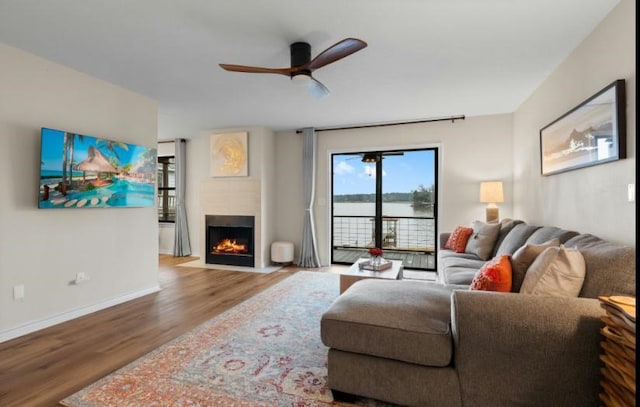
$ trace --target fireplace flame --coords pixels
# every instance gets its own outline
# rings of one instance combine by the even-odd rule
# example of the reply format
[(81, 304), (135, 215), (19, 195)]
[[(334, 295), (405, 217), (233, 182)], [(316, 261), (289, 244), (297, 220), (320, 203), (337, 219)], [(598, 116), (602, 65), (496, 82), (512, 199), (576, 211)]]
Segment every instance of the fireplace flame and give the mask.
[(248, 251), (247, 245), (243, 244), (238, 244), (236, 240), (228, 239), (224, 239), (218, 243), (213, 249), (213, 253), (247, 253)]

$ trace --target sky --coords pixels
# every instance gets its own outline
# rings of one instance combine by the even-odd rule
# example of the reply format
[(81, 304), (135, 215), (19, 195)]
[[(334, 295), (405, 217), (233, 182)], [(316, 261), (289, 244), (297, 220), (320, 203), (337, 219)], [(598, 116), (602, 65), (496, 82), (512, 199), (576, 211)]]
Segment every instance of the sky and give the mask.
[[(435, 150), (420, 150), (418, 151), (407, 151), (402, 155), (385, 156), (382, 161), (383, 167), (383, 193), (398, 192), (410, 192), (417, 189), (421, 185), (428, 187), (435, 183)], [(333, 195), (356, 194), (366, 194), (375, 193), (375, 163), (362, 163), (360, 154), (334, 154), (333, 159)]]
[[(58, 171), (62, 170), (64, 131), (42, 128), (41, 135), (41, 169)], [(74, 148), (74, 161), (76, 164), (87, 158), (89, 146), (99, 147), (98, 143), (98, 139), (92, 136), (85, 136), (82, 141), (78, 138), (75, 139)], [(127, 163), (137, 163), (140, 157), (147, 149), (143, 147), (128, 144), (128, 149), (126, 150), (118, 146), (114, 146), (118, 153), (120, 166)], [(112, 153), (103, 148), (99, 150), (108, 160), (112, 155)]]

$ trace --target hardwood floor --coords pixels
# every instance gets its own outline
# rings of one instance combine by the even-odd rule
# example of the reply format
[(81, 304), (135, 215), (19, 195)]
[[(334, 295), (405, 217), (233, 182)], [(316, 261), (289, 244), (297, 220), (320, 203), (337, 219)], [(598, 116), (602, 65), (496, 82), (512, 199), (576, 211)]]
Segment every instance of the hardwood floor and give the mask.
[(180, 263), (190, 261), (195, 258), (176, 258), (161, 254), (159, 262), (159, 278), (162, 291), (24, 336), (0, 344), (0, 406), (6, 407), (13, 406), (26, 407), (57, 406), (60, 400), (239, 303), (298, 271), (297, 267), (289, 267), (270, 274), (264, 274), (195, 268), (175, 267)]

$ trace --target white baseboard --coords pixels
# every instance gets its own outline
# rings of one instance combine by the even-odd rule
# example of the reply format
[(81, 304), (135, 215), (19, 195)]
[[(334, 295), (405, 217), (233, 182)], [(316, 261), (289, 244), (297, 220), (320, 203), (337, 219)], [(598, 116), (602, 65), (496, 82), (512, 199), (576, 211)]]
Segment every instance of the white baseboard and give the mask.
[(77, 309), (36, 321), (11, 329), (0, 331), (0, 343), (46, 328), (86, 315), (141, 297), (147, 295), (160, 291), (160, 287), (156, 286), (117, 297), (92, 305), (81, 307)]

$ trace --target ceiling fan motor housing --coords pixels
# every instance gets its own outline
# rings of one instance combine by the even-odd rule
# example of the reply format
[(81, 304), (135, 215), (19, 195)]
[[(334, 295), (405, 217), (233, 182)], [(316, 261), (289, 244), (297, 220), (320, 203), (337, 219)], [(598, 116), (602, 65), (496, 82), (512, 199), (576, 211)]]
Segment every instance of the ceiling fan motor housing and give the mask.
[[(303, 42), (296, 42), (290, 45), (291, 67), (297, 67), (302, 66), (308, 63), (311, 59), (311, 47), (309, 43)], [(310, 70), (301, 70), (294, 73), (291, 73), (291, 77), (303, 74), (308, 76), (312, 75)]]

